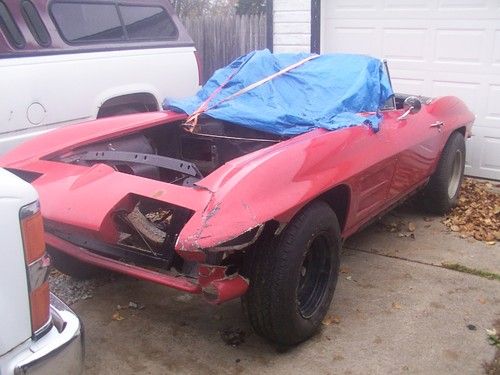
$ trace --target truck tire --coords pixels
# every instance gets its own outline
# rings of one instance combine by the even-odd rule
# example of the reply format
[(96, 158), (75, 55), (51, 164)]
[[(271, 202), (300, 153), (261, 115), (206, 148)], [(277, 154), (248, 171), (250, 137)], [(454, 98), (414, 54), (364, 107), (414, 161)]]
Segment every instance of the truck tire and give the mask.
[(436, 169), (429, 181), (423, 192), (424, 203), (427, 210), (430, 212), (441, 215), (448, 213), (451, 209), (457, 205), (459, 195), (464, 174), (465, 158), (465, 141), (463, 135), (456, 131), (449, 138), (444, 148)]
[(90, 279), (95, 277), (103, 273), (102, 269), (84, 263), (53, 248), (48, 246), (46, 251), (49, 253), (51, 260), (51, 264), (59, 271), (76, 279), (83, 280)]
[(340, 229), (336, 215), (325, 202), (315, 201), (304, 209), (292, 220), (279, 237), (253, 248), (249, 255), (250, 263), (248, 275), (250, 279), (249, 291), (242, 298), (243, 307), (246, 311), (252, 326), (257, 333), (274, 342), (285, 345), (294, 345), (306, 340), (318, 331), (331, 303), (336, 285), (339, 271), (340, 237)]

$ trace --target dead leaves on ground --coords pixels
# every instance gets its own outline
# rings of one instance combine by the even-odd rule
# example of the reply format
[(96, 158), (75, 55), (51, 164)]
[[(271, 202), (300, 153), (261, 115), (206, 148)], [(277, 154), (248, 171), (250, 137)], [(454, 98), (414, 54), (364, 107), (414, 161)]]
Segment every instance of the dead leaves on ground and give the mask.
[(462, 238), (473, 238), (477, 240), (486, 242), (488, 244), (493, 245), (500, 240), (500, 194), (496, 193), (492, 191), (493, 183), (476, 180), (469, 178), (465, 178), (463, 183), (458, 205), (450, 214), (446, 216), (443, 222), (451, 231), (459, 233)]
[(396, 220), (398, 221), (382, 222), (381, 224), (386, 232), (397, 233), (398, 237), (403, 238), (408, 238), (415, 239), (415, 232), (417, 228), (416, 224), (413, 222), (408, 222), (402, 219)]
[(331, 315), (325, 317), (322, 322), (323, 325), (328, 326), (332, 324), (339, 324), (340, 322), (340, 318), (339, 316)]

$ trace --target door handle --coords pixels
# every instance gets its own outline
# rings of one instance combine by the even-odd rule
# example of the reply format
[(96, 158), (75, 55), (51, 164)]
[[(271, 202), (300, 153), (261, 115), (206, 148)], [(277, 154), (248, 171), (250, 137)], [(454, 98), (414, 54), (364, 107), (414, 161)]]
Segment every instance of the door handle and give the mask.
[(444, 122), (440, 121), (438, 121), (430, 125), (431, 128), (436, 128), (439, 130), (437, 131), (442, 131), (442, 127), (444, 127)]

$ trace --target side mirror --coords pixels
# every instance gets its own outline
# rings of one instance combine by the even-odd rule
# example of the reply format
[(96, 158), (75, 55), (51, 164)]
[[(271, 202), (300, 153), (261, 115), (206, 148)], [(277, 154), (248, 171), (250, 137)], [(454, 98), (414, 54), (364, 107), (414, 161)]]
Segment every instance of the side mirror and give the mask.
[(405, 111), (399, 118), (398, 116), (398, 120), (403, 120), (407, 118), (410, 114), (414, 114), (418, 113), (421, 109), (422, 105), (421, 101), (416, 97), (414, 96), (410, 96), (405, 99), (405, 100), (403, 104), (403, 108)]

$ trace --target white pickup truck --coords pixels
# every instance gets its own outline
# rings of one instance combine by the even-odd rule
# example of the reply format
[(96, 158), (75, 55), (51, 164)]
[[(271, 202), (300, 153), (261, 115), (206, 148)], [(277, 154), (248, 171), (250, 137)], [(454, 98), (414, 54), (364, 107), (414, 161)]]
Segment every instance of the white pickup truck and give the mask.
[(45, 250), (42, 218), (40, 212), (37, 193), (31, 185), (0, 167), (0, 236), (1, 240), (0, 251), (2, 262), (0, 277), (0, 375), (15, 374), (78, 374), (82, 372), (84, 348), (81, 323), (77, 316), (62, 302), (49, 292), (47, 279), (50, 263)]

